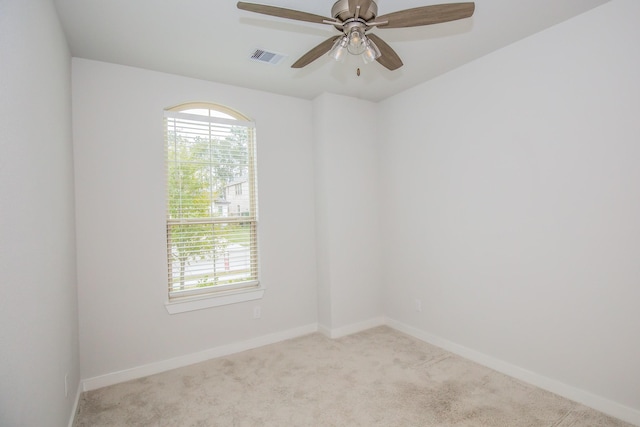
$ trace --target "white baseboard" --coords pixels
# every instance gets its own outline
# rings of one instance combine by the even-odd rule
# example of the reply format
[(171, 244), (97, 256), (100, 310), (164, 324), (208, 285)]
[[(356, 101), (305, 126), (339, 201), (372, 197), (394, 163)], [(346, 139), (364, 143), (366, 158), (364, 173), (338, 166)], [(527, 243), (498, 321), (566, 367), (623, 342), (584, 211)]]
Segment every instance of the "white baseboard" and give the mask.
[(365, 330), (384, 325), (386, 324), (386, 319), (383, 317), (376, 317), (368, 320), (345, 326), (337, 328), (332, 329), (322, 325), (318, 325), (318, 331), (322, 333), (326, 336), (330, 338), (334, 339), (360, 332)]
[(441, 348), (502, 373), (551, 392), (640, 427), (640, 411), (620, 404), (602, 397), (530, 371), (460, 345), (392, 319), (387, 318), (386, 323), (389, 327)]
[(82, 390), (82, 389), (79, 382), (76, 387), (76, 393), (75, 400), (73, 405), (68, 427), (74, 427), (76, 413), (77, 413), (79, 402), (81, 396)]
[(323, 325), (318, 324), (318, 332), (319, 332), (329, 338), (331, 338), (331, 329)]
[(228, 355), (252, 349), (309, 334), (318, 331), (318, 324), (312, 324), (289, 330), (275, 333), (259, 337), (245, 341), (221, 346), (199, 352), (157, 362), (82, 380), (82, 391), (88, 391), (155, 374), (201, 362), (211, 359)]

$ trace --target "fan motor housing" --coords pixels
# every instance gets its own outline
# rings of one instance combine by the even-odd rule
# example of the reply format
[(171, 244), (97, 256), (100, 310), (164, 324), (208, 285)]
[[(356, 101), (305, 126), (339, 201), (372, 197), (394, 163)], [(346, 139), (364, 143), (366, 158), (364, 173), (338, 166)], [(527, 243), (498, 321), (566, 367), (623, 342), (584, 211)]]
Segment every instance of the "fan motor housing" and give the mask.
[[(353, 18), (349, 10), (349, 0), (338, 0), (333, 6), (331, 12), (333, 17), (342, 21)], [(369, 21), (377, 16), (378, 10), (377, 4), (372, 0), (369, 7), (367, 11), (360, 11), (359, 18), (365, 21)]]

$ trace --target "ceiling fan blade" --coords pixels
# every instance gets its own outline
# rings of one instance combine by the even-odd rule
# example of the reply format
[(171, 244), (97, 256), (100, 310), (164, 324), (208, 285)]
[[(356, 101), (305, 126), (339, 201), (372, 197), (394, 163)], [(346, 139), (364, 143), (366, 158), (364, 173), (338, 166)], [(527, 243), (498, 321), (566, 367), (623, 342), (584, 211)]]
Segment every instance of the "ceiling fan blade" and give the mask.
[(306, 53), (293, 64), (290, 68), (301, 68), (309, 64), (328, 52), (330, 51), (336, 41), (343, 36), (336, 36), (326, 40), (315, 47)]
[(475, 8), (475, 2), (468, 2), (466, 3), (455, 3), (426, 6), (403, 10), (376, 17), (375, 21), (378, 22), (388, 21), (388, 23), (378, 25), (380, 29), (393, 28), (401, 28), (428, 25), (457, 20), (467, 18), (473, 15)]
[(244, 10), (257, 13), (284, 18), (315, 23), (323, 24), (325, 20), (329, 20), (333, 21), (333, 19), (305, 12), (283, 8), (272, 6), (243, 2), (238, 2), (237, 5), (238, 9)]
[(383, 40), (375, 34), (367, 34), (366, 37), (373, 41), (381, 52), (381, 56), (376, 60), (383, 66), (392, 71), (397, 69), (403, 66), (403, 62), (394, 50)]

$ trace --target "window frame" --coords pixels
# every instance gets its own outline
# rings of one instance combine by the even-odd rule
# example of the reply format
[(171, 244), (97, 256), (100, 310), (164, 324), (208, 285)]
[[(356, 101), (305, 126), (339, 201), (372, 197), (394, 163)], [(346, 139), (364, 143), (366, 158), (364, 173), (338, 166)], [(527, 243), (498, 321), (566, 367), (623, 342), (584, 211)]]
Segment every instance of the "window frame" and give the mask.
[[(219, 104), (206, 102), (189, 102), (165, 109), (163, 113), (163, 124), (164, 128), (166, 197), (165, 209), (165, 240), (167, 244), (167, 253), (165, 259), (165, 263), (167, 270), (167, 285), (165, 289), (165, 306), (168, 312), (172, 314), (259, 299), (263, 297), (265, 289), (260, 277), (258, 226), (257, 147), (255, 124), (247, 117), (237, 111)], [(254, 253), (256, 258), (255, 263), (250, 261), (251, 272), (255, 267), (255, 279), (244, 282), (236, 284), (215, 285), (198, 289), (194, 289), (179, 296), (172, 295), (172, 259), (170, 255), (171, 248), (169, 243), (170, 227), (177, 223), (170, 219), (169, 206), (169, 144), (168, 119), (175, 118), (182, 114), (194, 114), (187, 111), (196, 109), (209, 110), (209, 116), (201, 115), (203, 122), (215, 123), (217, 119), (212, 120), (212, 111), (229, 116), (239, 124), (254, 128), (250, 133), (248, 154), (249, 172), (247, 177), (249, 204), (253, 209), (252, 217), (230, 218), (223, 219), (211, 217), (205, 222), (211, 225), (236, 222), (250, 223), (251, 230), (249, 234), (250, 245), (249, 252)], [(227, 122), (231, 119), (220, 119)], [(212, 206), (212, 216), (215, 210)], [(187, 219), (185, 224), (190, 223)]]

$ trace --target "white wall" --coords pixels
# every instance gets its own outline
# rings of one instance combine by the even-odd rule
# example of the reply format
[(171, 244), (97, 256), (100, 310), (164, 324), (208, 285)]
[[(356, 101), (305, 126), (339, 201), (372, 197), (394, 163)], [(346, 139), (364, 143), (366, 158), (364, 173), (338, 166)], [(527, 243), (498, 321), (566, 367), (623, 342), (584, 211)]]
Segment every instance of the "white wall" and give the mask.
[(377, 104), (348, 97), (329, 94), (324, 94), (314, 100), (313, 107), (315, 148), (316, 192), (316, 224), (318, 267), (319, 323), (323, 329), (331, 335), (339, 335), (363, 327), (376, 324), (382, 315), (382, 290), (378, 207), (379, 195), (378, 169)]
[[(74, 209), (71, 131), (71, 80), (70, 55), (53, 6), (49, 0), (27, 1), (0, 0), (0, 206), (0, 269), (2, 276), (0, 288), (0, 426), (67, 426), (72, 415), (79, 382), (78, 331), (75, 260)], [(65, 397), (65, 377), (68, 373), (68, 396)]]
[[(638, 326), (640, 322), (640, 143), (640, 52), (639, 1), (615, 0), (603, 6), (383, 102), (379, 107), (385, 130), (381, 160), (386, 292), (386, 314), (392, 319), (420, 331), (531, 372), (613, 403), (611, 407), (640, 423), (640, 343)], [(415, 311), (414, 299), (422, 300), (423, 312)]]
[[(91, 378), (301, 327), (317, 322), (311, 102), (187, 78), (87, 60), (73, 59), (74, 144), (76, 179), (81, 368), (83, 378)], [(163, 109), (189, 101), (209, 101), (234, 108), (256, 122), (258, 139), (259, 233), (261, 280), (268, 288), (262, 300), (171, 315), (164, 308), (166, 289)], [(254, 305), (261, 305), (262, 318), (253, 320)]]

